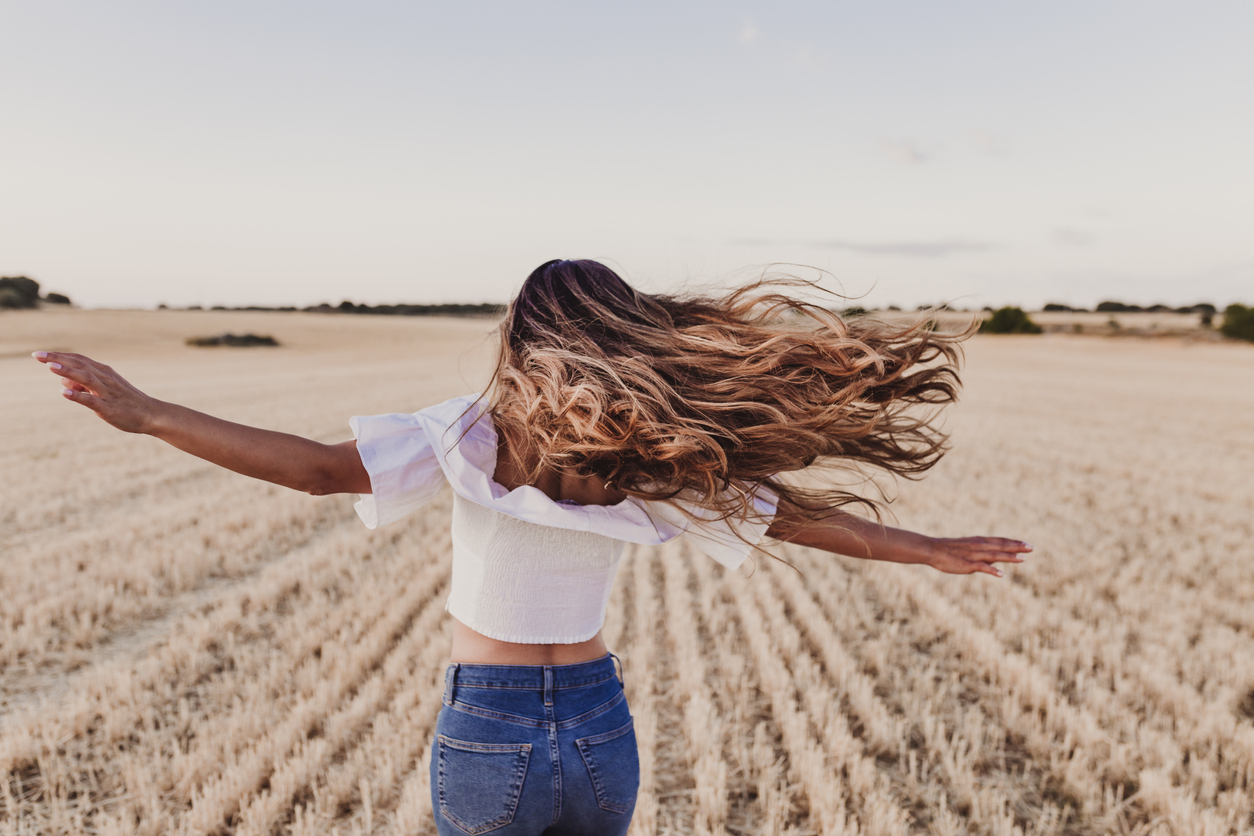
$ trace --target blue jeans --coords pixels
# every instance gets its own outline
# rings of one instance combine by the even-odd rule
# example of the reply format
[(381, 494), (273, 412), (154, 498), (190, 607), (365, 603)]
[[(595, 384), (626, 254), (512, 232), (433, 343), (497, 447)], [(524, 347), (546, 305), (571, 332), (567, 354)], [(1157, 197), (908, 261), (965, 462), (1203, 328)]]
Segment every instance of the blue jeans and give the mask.
[(639, 788), (639, 763), (632, 720), (612, 654), (598, 660), (563, 666), (516, 666), (453, 664), (447, 669), (444, 703), (438, 717), (430, 767), (433, 808), (440, 836), (521, 836), (528, 834), (559, 836), (626, 834)]

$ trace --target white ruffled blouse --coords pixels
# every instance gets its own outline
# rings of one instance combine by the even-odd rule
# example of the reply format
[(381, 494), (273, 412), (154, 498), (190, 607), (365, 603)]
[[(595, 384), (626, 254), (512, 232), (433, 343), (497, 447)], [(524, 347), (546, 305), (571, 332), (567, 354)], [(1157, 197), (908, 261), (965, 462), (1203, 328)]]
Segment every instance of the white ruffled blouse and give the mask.
[(369, 529), (399, 520), (433, 499), (447, 483), (454, 489), (452, 586), (446, 610), (477, 632), (503, 641), (530, 643), (574, 643), (592, 638), (601, 628), (623, 543), (660, 544), (687, 533), (691, 544), (730, 569), (740, 566), (755, 543), (763, 538), (775, 511), (775, 493), (764, 487), (753, 493), (754, 520), (721, 520), (697, 503), (681, 503), (703, 522), (694, 523), (675, 504), (627, 498), (611, 506), (583, 505), (553, 500), (532, 485), (509, 490), (494, 481), (499, 438), (483, 401), (473, 393), (413, 413), (353, 417), (350, 422), (362, 461), (370, 477), (372, 493), (360, 497), (354, 508)]

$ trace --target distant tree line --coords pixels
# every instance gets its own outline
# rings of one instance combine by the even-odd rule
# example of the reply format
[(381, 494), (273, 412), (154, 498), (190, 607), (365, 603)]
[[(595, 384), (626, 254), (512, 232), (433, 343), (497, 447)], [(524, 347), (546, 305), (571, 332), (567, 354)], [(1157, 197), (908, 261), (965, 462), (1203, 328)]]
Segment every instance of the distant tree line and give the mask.
[[(1116, 313), (1154, 313), (1207, 314), (1214, 315), (1218, 309), (1211, 303), (1201, 303), (1190, 306), (1175, 307), (1159, 304), (1146, 307), (1114, 301), (1102, 301), (1093, 309), (1097, 312)], [(1043, 308), (1043, 312), (1090, 312), (1086, 308), (1070, 306), (1058, 303), (1048, 303)]]
[(379, 305), (373, 306), (353, 303), (346, 300), (333, 308), (328, 305), (324, 305), (303, 309), (317, 312), (412, 316), (442, 315), (447, 316), (495, 316), (504, 314), (506, 306), (502, 304), (484, 303), (405, 304)]
[[(1028, 314), (1018, 307), (1004, 307), (992, 312), (981, 324), (980, 331), (986, 333), (1042, 333), (1042, 328), (1032, 320)], [(1219, 329), (1224, 336), (1254, 342), (1254, 308), (1239, 304), (1232, 304), (1226, 307)], [(1216, 307), (1207, 303), (1179, 308), (1170, 308), (1160, 305), (1145, 308), (1113, 302), (1103, 302), (1097, 306), (1096, 311), (1116, 313), (1137, 312), (1160, 313), (1164, 312), (1201, 314), (1201, 320), (1204, 327), (1211, 327)], [(1045, 311), (1061, 311), (1088, 312), (1083, 310), (1057, 304), (1045, 305)], [(1111, 319), (1111, 327), (1118, 327), (1118, 321)]]
[(51, 304), (70, 305), (70, 299), (65, 295), (58, 293), (49, 293), (44, 296), (40, 296), (40, 286), (38, 282), (25, 276), (0, 277), (0, 309), (31, 309), (39, 307), (41, 302)]
[[(209, 310), (220, 311), (306, 312), (335, 314), (344, 313), (401, 316), (499, 316), (505, 312), (506, 306), (502, 304), (486, 303), (397, 304), (374, 306), (354, 303), (346, 300), (335, 306), (325, 303), (307, 307), (283, 306), (279, 307), (257, 306), (230, 307), (226, 306), (213, 306)], [(185, 310), (205, 310), (201, 305), (192, 305)], [(169, 307), (163, 304), (157, 307), (163, 310)]]

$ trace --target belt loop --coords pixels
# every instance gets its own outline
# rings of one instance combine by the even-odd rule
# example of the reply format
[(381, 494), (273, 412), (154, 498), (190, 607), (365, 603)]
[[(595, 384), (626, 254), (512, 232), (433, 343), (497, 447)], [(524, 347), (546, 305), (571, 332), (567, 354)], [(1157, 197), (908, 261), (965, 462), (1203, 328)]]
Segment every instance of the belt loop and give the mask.
[(456, 683), (456, 677), (459, 666), (458, 662), (449, 665), (446, 671), (446, 686), (444, 696), (444, 705), (452, 705), (454, 700)]
[(609, 654), (616, 664), (616, 673), (621, 686), (624, 682), (623, 665), (619, 657), (611, 652)]
[(553, 706), (553, 686), (554, 682), (552, 666), (543, 665), (544, 677), (544, 706)]

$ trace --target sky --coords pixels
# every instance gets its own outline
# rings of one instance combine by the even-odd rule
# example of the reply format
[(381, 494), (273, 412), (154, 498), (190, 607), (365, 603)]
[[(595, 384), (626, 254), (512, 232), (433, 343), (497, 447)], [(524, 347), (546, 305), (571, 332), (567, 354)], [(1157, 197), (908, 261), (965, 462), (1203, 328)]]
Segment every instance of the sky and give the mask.
[(1247, 2), (842, 2), (346, 2), (253, 0), (203, 3), (0, 0), (0, 275), (26, 275), (88, 307), (506, 301), (534, 266), (553, 258), (598, 258), (647, 291), (717, 290), (781, 264), (867, 306), (1092, 304), (1110, 298), (1137, 304), (1254, 301), (1254, 4)]

